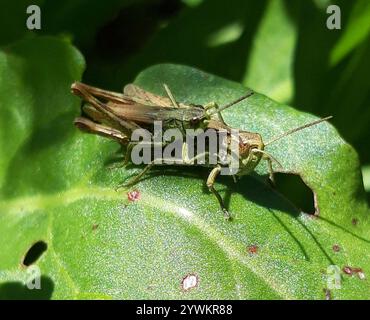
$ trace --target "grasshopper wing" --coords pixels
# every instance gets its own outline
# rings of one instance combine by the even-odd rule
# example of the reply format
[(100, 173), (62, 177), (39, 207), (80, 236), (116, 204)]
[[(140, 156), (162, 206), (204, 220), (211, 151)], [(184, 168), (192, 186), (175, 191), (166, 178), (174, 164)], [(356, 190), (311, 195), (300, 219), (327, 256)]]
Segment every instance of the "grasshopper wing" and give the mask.
[(120, 118), (135, 122), (135, 123), (148, 124), (152, 124), (156, 121), (168, 122), (169, 121), (175, 121), (184, 122), (191, 121), (191, 119), (202, 116), (204, 111), (203, 108), (193, 107), (195, 108), (182, 108), (156, 106), (152, 105), (136, 103), (134, 106), (128, 107), (124, 107), (120, 104), (111, 103), (109, 106), (110, 110), (117, 116)]
[[(147, 105), (154, 106), (159, 106), (165, 108), (172, 108), (174, 107), (170, 99), (169, 98), (160, 96), (149, 92), (133, 84), (129, 84), (124, 87), (124, 95), (129, 98), (130, 98), (136, 102)], [(187, 108), (190, 107), (186, 105), (181, 103), (178, 103), (179, 107), (182, 108)]]

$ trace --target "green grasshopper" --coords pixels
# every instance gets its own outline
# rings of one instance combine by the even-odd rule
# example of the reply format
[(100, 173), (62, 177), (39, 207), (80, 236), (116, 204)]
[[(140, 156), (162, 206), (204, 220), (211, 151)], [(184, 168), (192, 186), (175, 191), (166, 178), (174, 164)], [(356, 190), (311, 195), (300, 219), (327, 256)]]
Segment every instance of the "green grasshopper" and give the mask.
[[(116, 140), (121, 144), (128, 146), (126, 154), (126, 163), (132, 146), (131, 135), (134, 130), (145, 128), (151, 131), (154, 121), (162, 121), (164, 130), (175, 128), (180, 129), (184, 134), (186, 129), (225, 130), (230, 133), (232, 129), (226, 124), (221, 114), (222, 111), (251, 96), (254, 91), (250, 91), (238, 99), (224, 106), (220, 107), (214, 102), (204, 105), (187, 105), (176, 101), (168, 86), (164, 85), (168, 97), (162, 97), (146, 91), (132, 84), (125, 86), (123, 94), (104, 90), (81, 83), (74, 83), (71, 88), (73, 93), (79, 96), (87, 103), (82, 108), (87, 117), (79, 117), (75, 119), (75, 125), (83, 131), (96, 134)], [(260, 134), (246, 131), (238, 131), (239, 165), (238, 170), (233, 177), (235, 182), (237, 177), (250, 174), (262, 159), (267, 161), (270, 181), (274, 182), (273, 162), (281, 166), (277, 159), (264, 150), (267, 145), (302, 129), (316, 125), (331, 118), (331, 116), (301, 126), (284, 133), (268, 142), (264, 143)], [(222, 198), (214, 186), (217, 177), (225, 164), (218, 163), (214, 165), (205, 162), (204, 166), (212, 168), (206, 183), (208, 188), (216, 197), (218, 201), (226, 219), (230, 219), (230, 215), (225, 206)], [(123, 186), (133, 185), (157, 163), (154, 159), (136, 176)], [(189, 159), (184, 157), (182, 162), (176, 165), (194, 165), (199, 155)], [(231, 143), (230, 135), (228, 135), (227, 144)]]

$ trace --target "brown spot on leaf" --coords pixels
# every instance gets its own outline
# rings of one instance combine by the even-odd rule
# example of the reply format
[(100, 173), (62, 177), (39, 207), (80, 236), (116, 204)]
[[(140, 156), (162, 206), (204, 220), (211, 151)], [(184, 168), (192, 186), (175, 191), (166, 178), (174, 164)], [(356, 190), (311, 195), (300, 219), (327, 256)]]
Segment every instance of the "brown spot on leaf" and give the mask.
[(342, 271), (346, 274), (348, 275), (352, 275), (353, 273), (353, 271), (351, 267), (347, 266), (343, 267)]
[(258, 253), (258, 251), (259, 247), (256, 245), (249, 245), (247, 249), (248, 253), (253, 255)]
[(99, 224), (93, 224), (92, 229), (94, 232), (99, 226)]
[(353, 218), (351, 222), (352, 222), (352, 225), (356, 226), (358, 223), (358, 219), (357, 218)]
[(339, 252), (340, 250), (340, 246), (338, 244), (334, 244), (332, 248), (334, 252)]
[(365, 279), (365, 275), (362, 269), (363, 268), (355, 267), (346, 266), (342, 269), (345, 274), (350, 275), (356, 274), (359, 278), (359, 279), (363, 280)]
[(132, 202), (135, 201), (139, 200), (141, 195), (139, 191), (137, 190), (133, 190), (127, 193), (128, 199), (128, 200)]

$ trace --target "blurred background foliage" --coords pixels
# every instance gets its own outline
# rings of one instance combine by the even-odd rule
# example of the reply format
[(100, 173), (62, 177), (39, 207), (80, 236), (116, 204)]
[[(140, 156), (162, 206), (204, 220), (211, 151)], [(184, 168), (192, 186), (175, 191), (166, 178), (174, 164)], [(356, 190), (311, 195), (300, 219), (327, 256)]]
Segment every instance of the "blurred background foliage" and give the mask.
[[(0, 46), (4, 47), (22, 37), (35, 37), (46, 34), (60, 36), (73, 43), (83, 54), (88, 65), (83, 80), (88, 83), (118, 91), (126, 83), (132, 81), (141, 70), (154, 64), (168, 62), (189, 65), (226, 78), (237, 81), (278, 101), (319, 116), (334, 115), (333, 122), (343, 137), (355, 147), (360, 155), (363, 170), (365, 187), (370, 191), (370, 48), (370, 0), (339, 0), (335, 1), (321, 0), (204, 0), (68, 0), (61, 1), (44, 0), (2, 0), (2, 9), (0, 13)], [(26, 9), (29, 4), (39, 4), (42, 14), (42, 30), (34, 32), (25, 29)], [(329, 4), (340, 5), (342, 30), (328, 30), (326, 26), (327, 14), (326, 9)]]

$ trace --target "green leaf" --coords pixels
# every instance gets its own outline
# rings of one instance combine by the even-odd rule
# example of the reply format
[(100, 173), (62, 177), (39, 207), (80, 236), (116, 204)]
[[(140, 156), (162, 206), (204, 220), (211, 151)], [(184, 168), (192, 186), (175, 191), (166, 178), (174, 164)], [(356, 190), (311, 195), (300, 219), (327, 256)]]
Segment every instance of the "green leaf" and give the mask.
[(249, 59), (248, 64), (248, 69), (243, 80), (244, 84), (251, 87), (260, 92), (266, 94), (273, 99), (282, 102), (288, 102), (293, 98), (294, 90), (293, 64), (295, 47), (297, 40), (297, 28), (291, 20), (289, 13), (285, 6), (283, 1), (278, 0), (269, 2), (261, 21), (259, 28), (254, 37)]
[[(301, 110), (323, 116), (334, 115), (332, 122), (347, 141), (354, 145), (360, 154), (363, 163), (369, 163), (370, 155), (368, 151), (370, 111), (369, 106), (370, 61), (369, 20), (369, 1), (365, 0), (352, 1), (340, 0), (335, 1), (323, 0), (308, 1), (304, 0), (291, 2), (280, 0), (268, 1), (234, 0), (225, 12), (225, 2), (221, 0), (212, 1), (184, 1), (188, 5), (149, 37), (141, 37), (140, 45), (123, 57), (119, 50), (113, 48), (111, 54), (106, 56), (89, 54), (89, 67), (84, 77), (86, 81), (120, 91), (123, 82), (132, 81), (138, 72), (152, 65), (163, 62), (169, 62), (190, 65), (206, 71), (244, 84), (282, 103), (288, 103)], [(341, 10), (341, 30), (330, 30), (325, 26), (329, 15), (325, 11), (330, 4), (338, 5)], [(123, 29), (128, 27), (124, 22), (115, 21)], [(356, 126), (350, 125), (349, 120), (356, 122)], [(194, 2), (198, 5), (189, 5)]]
[[(224, 220), (216, 199), (205, 190), (203, 183), (209, 171), (197, 168), (160, 168), (129, 190), (113, 190), (119, 183), (138, 172), (141, 168), (109, 170), (107, 166), (119, 149), (117, 144), (103, 138), (78, 132), (72, 125), (73, 116), (78, 114), (78, 100), (71, 98), (67, 83), (78, 79), (83, 65), (78, 54), (67, 45), (49, 40), (40, 40), (41, 44), (30, 42), (18, 45), (1, 57), (1, 74), (24, 75), (31, 66), (33, 73), (27, 81), (14, 83), (13, 94), (8, 96), (0, 95), (2, 119), (8, 118), (14, 128), (1, 126), (1, 143), (11, 151), (1, 153), (3, 175), (0, 205), (0, 244), (2, 248), (0, 255), (0, 296), (13, 296), (26, 273), (22, 259), (34, 242), (44, 241), (48, 247), (35, 263), (41, 270), (47, 291), (43, 297), (67, 298), (240, 299), (326, 299), (323, 289), (327, 287), (327, 269), (329, 265), (361, 267), (365, 276), (370, 274), (370, 265), (366, 253), (369, 249), (369, 211), (366, 205), (357, 156), (354, 150), (342, 140), (332, 126), (325, 123), (298, 133), (269, 146), (268, 150), (281, 162), (286, 170), (298, 172), (315, 193), (321, 214), (315, 218), (296, 209), (291, 202), (265, 183), (266, 165), (260, 164), (257, 175), (245, 177), (235, 185), (230, 177), (222, 177), (216, 185), (226, 199), (234, 219), (230, 222)], [(136, 83), (148, 90), (163, 94), (162, 82), (168, 83), (178, 101), (204, 103), (214, 100), (223, 105), (247, 91), (239, 84), (188, 67), (173, 65), (158, 65), (145, 70), (136, 78)], [(224, 113), (226, 121), (232, 126), (261, 133), (266, 141), (290, 128), (312, 121), (314, 117), (277, 103), (262, 95), (256, 95)], [(331, 294), (334, 299), (369, 299), (369, 285), (367, 280), (342, 274), (341, 289), (332, 290)], [(28, 55), (44, 42), (50, 50), (62, 47), (66, 59), (57, 63), (47, 60), (40, 49), (38, 56)], [(183, 280), (194, 279), (192, 275), (196, 277), (197, 286), (183, 290)], [(140, 194), (138, 201), (128, 201), (127, 191), (138, 190)], [(27, 108), (27, 116), (22, 113), (11, 116), (10, 110), (22, 110)], [(332, 250), (333, 245), (339, 245), (339, 253)], [(23, 117), (32, 119), (24, 125)], [(19, 138), (17, 128), (25, 133)], [(257, 252), (249, 253), (253, 245)], [(2, 75), (0, 88), (5, 81)]]
[(370, 5), (369, 1), (364, 0), (360, 0), (355, 3), (353, 10), (352, 8), (351, 14), (347, 23), (348, 25), (345, 31), (338, 42), (336, 44), (331, 53), (330, 61), (332, 65), (337, 64), (355, 48), (369, 36), (370, 30)]

